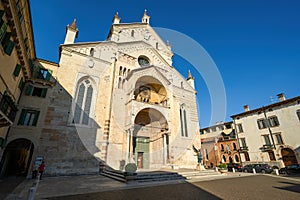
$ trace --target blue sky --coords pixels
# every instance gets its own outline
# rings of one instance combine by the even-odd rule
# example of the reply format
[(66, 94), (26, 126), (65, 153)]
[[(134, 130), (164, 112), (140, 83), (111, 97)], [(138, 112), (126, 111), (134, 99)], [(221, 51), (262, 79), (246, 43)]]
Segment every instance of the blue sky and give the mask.
[[(66, 0), (62, 1), (54, 0), (48, 1), (30, 0), (37, 57), (58, 63), (58, 46), (64, 42), (66, 24), (71, 24), (76, 17), (79, 31), (77, 42), (101, 41), (106, 39), (114, 15), (117, 10), (123, 22), (139, 22), (145, 8), (151, 17), (150, 24), (154, 27), (162, 27), (175, 30), (187, 35), (195, 40), (204, 47), (216, 64), (224, 81), (227, 98), (227, 114), (226, 121), (230, 120), (231, 115), (243, 112), (243, 105), (248, 104), (252, 109), (278, 101), (276, 95), (283, 91), (288, 99), (300, 95), (299, 87), (300, 61), (300, 2), (296, 0), (246, 0), (242, 1), (234, 0), (197, 0), (174, 1), (168, 0), (164, 1), (146, 0), (118, 0), (102, 1), (92, 0), (84, 2), (79, 0)], [(173, 65), (185, 76), (190, 68), (195, 78), (200, 116), (200, 127), (208, 126), (211, 118), (210, 97), (204, 80), (191, 65), (183, 59), (175, 55)]]

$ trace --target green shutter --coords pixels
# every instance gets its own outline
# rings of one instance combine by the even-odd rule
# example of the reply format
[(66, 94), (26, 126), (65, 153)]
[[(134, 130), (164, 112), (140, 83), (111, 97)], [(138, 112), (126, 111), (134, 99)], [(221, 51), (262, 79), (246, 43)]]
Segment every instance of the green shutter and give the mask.
[(26, 109), (22, 109), (22, 111), (20, 115), (19, 122), (18, 120), (18, 125), (23, 125), (24, 123), (25, 118), (27, 111)]
[(41, 97), (46, 97), (47, 92), (47, 88), (43, 88), (42, 90)]
[(39, 117), (40, 111), (36, 111), (35, 114), (34, 121), (33, 119), (32, 126), (36, 126), (37, 124), (38, 119)]
[(26, 88), (25, 94), (30, 96), (32, 94), (33, 86), (30, 84), (28, 84), (28, 86)]
[(20, 79), (19, 86), (18, 86), (21, 91), (23, 90), (25, 84), (24, 79), (23, 77)]
[(6, 23), (1, 19), (0, 20), (0, 42), (1, 40), (5, 34), (7, 29)]
[(52, 70), (48, 70), (46, 77), (45, 81), (46, 80), (49, 81), (51, 77), (52, 73)]
[(8, 55), (10, 56), (14, 48), (15, 44), (15, 43), (10, 40), (9, 40), (5, 48), (4, 47), (4, 52)]
[(13, 73), (13, 74), (15, 77), (19, 76), (22, 66), (18, 64), (17, 64)]

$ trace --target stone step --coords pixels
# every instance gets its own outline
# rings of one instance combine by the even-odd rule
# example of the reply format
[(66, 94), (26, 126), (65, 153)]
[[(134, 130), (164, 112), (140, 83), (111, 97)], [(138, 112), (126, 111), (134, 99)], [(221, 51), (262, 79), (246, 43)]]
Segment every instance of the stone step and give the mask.
[(203, 171), (192, 171), (178, 172), (179, 174), (189, 180), (192, 179), (200, 178), (204, 177), (213, 176), (219, 176), (222, 174), (219, 172), (217, 172), (213, 170), (207, 170)]
[(115, 170), (117, 171), (109, 170), (103, 170), (100, 174), (107, 177), (111, 178), (115, 180), (123, 182), (127, 182), (126, 177), (125, 179), (124, 173), (120, 173), (122, 172)]

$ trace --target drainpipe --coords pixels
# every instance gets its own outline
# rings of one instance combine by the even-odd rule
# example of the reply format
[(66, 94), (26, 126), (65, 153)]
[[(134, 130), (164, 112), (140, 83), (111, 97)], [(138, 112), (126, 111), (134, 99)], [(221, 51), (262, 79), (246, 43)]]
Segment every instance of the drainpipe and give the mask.
[(269, 133), (271, 137), (272, 142), (275, 150), (276, 150), (276, 148), (273, 136), (270, 126), (269, 121), (266, 114), (265, 108), (263, 106), (263, 111), (267, 126)]

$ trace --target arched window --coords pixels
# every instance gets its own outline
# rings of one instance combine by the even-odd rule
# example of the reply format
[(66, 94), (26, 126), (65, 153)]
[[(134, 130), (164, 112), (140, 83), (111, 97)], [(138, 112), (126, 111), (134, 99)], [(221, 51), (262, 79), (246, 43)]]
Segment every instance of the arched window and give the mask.
[(184, 137), (188, 137), (187, 122), (187, 117), (186, 110), (184, 105), (183, 104), (180, 108), (180, 114), (181, 130), (181, 136)]
[(235, 155), (235, 160), (238, 164), (239, 160), (239, 156), (237, 155)]
[(226, 158), (224, 154), (222, 157), (222, 162), (225, 163), (226, 163)]
[(157, 42), (156, 42), (156, 47), (157, 51), (159, 47), (159, 43)]
[(122, 72), (123, 74), (122, 70), (122, 66), (120, 66), (119, 71), (119, 76), (122, 76)]
[(126, 66), (123, 71), (123, 76), (126, 77)]
[(233, 160), (231, 156), (229, 158), (229, 163), (233, 163)]
[(221, 151), (224, 151), (224, 146), (225, 145), (221, 144)]
[(131, 32), (131, 37), (135, 37), (134, 36), (135, 33), (133, 29)]
[(93, 88), (90, 81), (86, 79), (82, 81), (77, 85), (77, 91), (75, 99), (75, 107), (74, 114), (73, 123), (77, 124), (81, 124), (88, 125), (89, 123), (89, 118), (91, 107), (92, 100), (93, 94)]
[(121, 86), (122, 82), (122, 78), (120, 77), (119, 76), (118, 83), (118, 89), (121, 89), (122, 85)]
[(237, 148), (236, 143), (233, 143), (233, 149), (236, 150), (237, 150)]
[(90, 56), (94, 56), (94, 52), (95, 52), (94, 48), (91, 48), (90, 51)]

